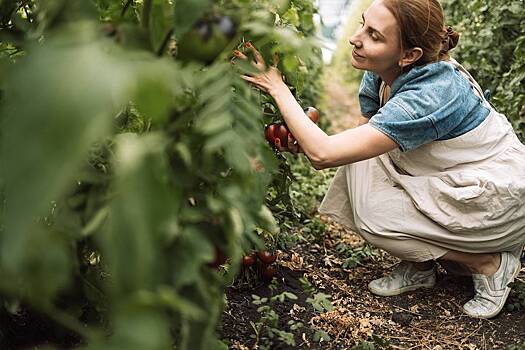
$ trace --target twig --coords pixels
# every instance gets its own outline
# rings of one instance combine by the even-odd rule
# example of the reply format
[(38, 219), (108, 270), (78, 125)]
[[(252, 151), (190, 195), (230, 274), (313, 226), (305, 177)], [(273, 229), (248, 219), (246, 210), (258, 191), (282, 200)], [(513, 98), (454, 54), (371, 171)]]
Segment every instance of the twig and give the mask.
[(423, 316), (422, 314), (409, 310), (403, 308), (396, 305), (393, 306), (393, 307), (400, 310), (413, 314), (419, 316)]
[(462, 344), (469, 339), (472, 335), (476, 333), (481, 329), (482, 325), (479, 326), (479, 327), (470, 333), (464, 338), (463, 338), (461, 342)]

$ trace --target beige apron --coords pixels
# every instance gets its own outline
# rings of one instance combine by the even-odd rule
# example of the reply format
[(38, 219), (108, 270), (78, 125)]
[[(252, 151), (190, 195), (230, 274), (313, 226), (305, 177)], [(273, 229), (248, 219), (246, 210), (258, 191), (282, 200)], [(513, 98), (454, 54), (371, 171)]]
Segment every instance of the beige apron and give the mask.
[[(450, 250), (474, 253), (512, 251), (519, 255), (525, 240), (525, 146), (519, 141), (505, 116), (495, 111), (485, 99), (479, 86), (465, 69), (456, 62), (451, 61), (471, 83), (476, 92), (491, 111), (487, 118), (476, 128), (456, 138), (433, 142), (403, 153), (398, 149), (371, 159), (343, 166), (339, 168), (319, 209), (320, 213), (332, 216), (339, 222), (361, 234), (365, 240), (405, 260), (422, 261), (437, 259)], [(384, 85), (379, 94), (384, 97)]]

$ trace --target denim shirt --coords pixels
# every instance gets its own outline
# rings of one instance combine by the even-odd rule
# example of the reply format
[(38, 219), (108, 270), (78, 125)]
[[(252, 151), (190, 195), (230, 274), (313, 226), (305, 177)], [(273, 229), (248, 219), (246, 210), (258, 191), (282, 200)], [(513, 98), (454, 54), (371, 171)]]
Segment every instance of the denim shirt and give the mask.
[(362, 115), (370, 119), (369, 124), (385, 134), (395, 141), (403, 152), (410, 150), (433, 141), (450, 139), (461, 135), (473, 129), (484, 121), (490, 112), (489, 108), (475, 92), (468, 80), (450, 62), (440, 61), (422, 66), (417, 66), (397, 77), (391, 87), (390, 97), (384, 106), (380, 107), (379, 91), (380, 79), (376, 74), (366, 71), (362, 80), (359, 91), (360, 106)]

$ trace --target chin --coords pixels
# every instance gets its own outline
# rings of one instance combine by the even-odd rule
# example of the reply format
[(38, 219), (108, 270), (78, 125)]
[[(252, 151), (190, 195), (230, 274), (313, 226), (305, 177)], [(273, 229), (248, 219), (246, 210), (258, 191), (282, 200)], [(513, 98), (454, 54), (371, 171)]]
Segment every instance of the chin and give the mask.
[(352, 67), (359, 70), (366, 70), (366, 68), (364, 64), (363, 63), (356, 60), (352, 56), (351, 63)]

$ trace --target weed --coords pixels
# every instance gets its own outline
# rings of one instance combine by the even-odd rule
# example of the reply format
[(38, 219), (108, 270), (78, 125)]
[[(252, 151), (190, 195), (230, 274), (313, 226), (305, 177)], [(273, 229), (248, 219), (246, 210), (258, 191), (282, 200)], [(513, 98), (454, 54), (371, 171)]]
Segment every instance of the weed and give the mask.
[(310, 303), (315, 310), (319, 312), (324, 312), (333, 310), (333, 306), (330, 300), (330, 296), (323, 293), (315, 293), (312, 298), (307, 298), (306, 302)]
[(373, 257), (377, 255), (376, 251), (370, 244), (366, 243), (359, 247), (353, 247), (345, 243), (340, 243), (336, 245), (336, 250), (339, 254), (343, 261), (341, 266), (345, 269), (354, 268), (360, 265), (363, 265), (364, 262)]
[(307, 295), (311, 296), (315, 293), (316, 289), (315, 288), (309, 281), (306, 277), (301, 277), (299, 280), (303, 289)]
[(294, 294), (286, 291), (269, 298), (252, 295), (253, 300), (252, 304), (259, 306), (257, 311), (261, 317), (256, 322), (250, 321), (254, 333), (250, 336), (255, 339), (255, 347), (257, 347), (264, 350), (273, 348), (274, 340), (277, 340), (289, 346), (295, 346), (295, 341), (294, 332), (302, 328), (304, 324), (291, 319), (287, 324), (290, 332), (279, 329), (279, 316), (273, 307), (277, 303), (284, 303), (286, 299), (297, 300), (297, 296)]
[(318, 216), (308, 219), (303, 222), (304, 226), (301, 231), (302, 233), (308, 241), (316, 241), (320, 240), (325, 232), (326, 228), (325, 224), (321, 222), (320, 218)]
[(512, 287), (506, 307), (509, 311), (525, 309), (525, 282), (520, 280), (517, 280), (511, 285)]
[(368, 340), (360, 342), (360, 343), (352, 347), (350, 350), (373, 350), (386, 349), (390, 348), (390, 345), (388, 341), (378, 336), (374, 335), (372, 335)]

